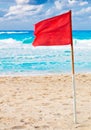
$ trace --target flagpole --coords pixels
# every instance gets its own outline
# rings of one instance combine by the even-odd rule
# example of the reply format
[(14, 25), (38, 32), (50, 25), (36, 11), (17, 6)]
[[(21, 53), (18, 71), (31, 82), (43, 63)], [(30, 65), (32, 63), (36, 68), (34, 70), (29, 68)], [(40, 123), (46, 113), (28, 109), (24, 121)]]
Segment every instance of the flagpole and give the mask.
[(77, 119), (76, 106), (76, 90), (75, 81), (75, 77), (74, 64), (74, 55), (73, 48), (73, 44), (72, 43), (71, 48), (72, 62), (72, 79), (73, 93), (73, 104), (74, 118), (74, 123), (77, 123)]
[[(71, 51), (72, 65), (72, 79), (73, 93), (73, 106), (74, 120), (75, 125), (77, 123), (77, 119), (76, 106), (76, 92), (75, 79), (75, 75), (74, 62), (74, 52), (73, 45), (73, 41), (72, 37), (71, 38)], [(72, 19), (71, 20), (71, 36), (72, 36)], [(70, 16), (70, 18), (71, 18), (71, 17)]]

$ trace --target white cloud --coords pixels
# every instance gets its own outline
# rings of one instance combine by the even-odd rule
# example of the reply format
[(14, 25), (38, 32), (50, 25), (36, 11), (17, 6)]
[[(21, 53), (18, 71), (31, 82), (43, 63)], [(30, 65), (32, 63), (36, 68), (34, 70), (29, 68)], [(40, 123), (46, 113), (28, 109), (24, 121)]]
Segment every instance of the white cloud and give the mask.
[(75, 15), (81, 15), (89, 13), (91, 13), (91, 7), (85, 7), (87, 8), (83, 8), (80, 10), (75, 12)]
[(30, 1), (28, 0), (16, 0), (16, 3), (19, 4), (26, 4)]
[(63, 7), (65, 3), (58, 0), (59, 1), (55, 1), (54, 3), (57, 9), (61, 10)]
[(83, 1), (78, 4), (81, 6), (83, 6), (88, 4), (88, 2), (87, 1)]
[(78, 3), (78, 1), (76, 0), (68, 0), (68, 3), (71, 5)]
[[(16, 25), (20, 28), (21, 25), (23, 27), (21, 28), (28, 27), (28, 26), (27, 22), (28, 24), (29, 22), (30, 26), (34, 26), (32, 25), (37, 22), (42, 20), (43, 19), (48, 18), (53, 16), (58, 15), (65, 12), (69, 10), (72, 10), (73, 19), (76, 23), (80, 21), (84, 21), (84, 18), (85, 17), (87, 17), (90, 21), (91, 17), (91, 7), (87, 7), (90, 6), (86, 0), (49, 0), (44, 4), (34, 4), (36, 5), (32, 4), (32, 1), (34, 0), (15, 0), (16, 2), (16, 6), (14, 2), (13, 6), (10, 5), (9, 9), (5, 11), (0, 10), (0, 23), (4, 23), (8, 21), (9, 25), (14, 23)], [(84, 17), (82, 16), (84, 15)]]
[(52, 9), (48, 9), (46, 12), (46, 15), (51, 15), (53, 10)]
[[(7, 14), (3, 16), (8, 19), (17, 19), (15, 18), (19, 19), (29, 16), (35, 17), (36, 16), (37, 18), (39, 13), (43, 19), (44, 16), (45, 18), (49, 16), (49, 17), (55, 15), (62, 13), (64, 10), (64, 12), (68, 10), (72, 10), (74, 16), (76, 15), (80, 16), (79, 15), (86, 13), (91, 12), (91, 7), (84, 8), (80, 9), (80, 11), (79, 8), (81, 8), (81, 6), (85, 7), (83, 6), (89, 3), (85, 1), (73, 0), (56, 0), (50, 5), (48, 5), (48, 3), (40, 5), (33, 5), (27, 4), (31, 1), (29, 0), (16, 0), (17, 5), (13, 6), (10, 7)], [(78, 9), (78, 11), (76, 11), (77, 9)]]
[(69, 7), (75, 7), (75, 9), (81, 6), (84, 6), (88, 4), (88, 2), (87, 1), (79, 0), (68, 0)]
[(36, 14), (40, 13), (43, 7), (43, 5), (35, 5), (37, 6), (31, 5), (19, 5), (15, 6), (12, 6), (10, 7), (8, 12), (5, 16), (5, 17), (10, 18), (15, 18), (16, 20), (16, 17), (19, 18), (26, 16), (36, 15)]

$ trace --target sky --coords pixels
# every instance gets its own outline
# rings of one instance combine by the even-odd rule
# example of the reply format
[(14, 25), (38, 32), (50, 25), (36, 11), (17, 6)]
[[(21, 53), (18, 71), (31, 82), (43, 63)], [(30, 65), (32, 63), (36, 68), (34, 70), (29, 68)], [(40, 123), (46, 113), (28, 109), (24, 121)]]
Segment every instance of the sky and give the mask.
[(52, 17), (66, 12), (70, 10), (72, 10), (72, 26), (73, 30), (91, 30), (91, 0), (0, 0), (0, 30), (34, 30), (34, 24), (44, 19)]

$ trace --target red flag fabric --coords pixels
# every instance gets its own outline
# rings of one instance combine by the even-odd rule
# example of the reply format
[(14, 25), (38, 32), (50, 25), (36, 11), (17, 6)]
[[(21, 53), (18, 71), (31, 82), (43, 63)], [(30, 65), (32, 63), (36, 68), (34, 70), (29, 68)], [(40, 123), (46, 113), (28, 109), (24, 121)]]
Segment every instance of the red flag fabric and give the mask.
[(34, 35), (35, 33), (35, 38), (33, 44), (33, 46), (52, 46), (56, 45), (54, 46), (63, 45), (67, 45), (72, 43), (72, 34), (71, 19), (71, 11), (68, 12), (54, 17), (38, 22), (40, 23), (35, 24), (35, 30)]

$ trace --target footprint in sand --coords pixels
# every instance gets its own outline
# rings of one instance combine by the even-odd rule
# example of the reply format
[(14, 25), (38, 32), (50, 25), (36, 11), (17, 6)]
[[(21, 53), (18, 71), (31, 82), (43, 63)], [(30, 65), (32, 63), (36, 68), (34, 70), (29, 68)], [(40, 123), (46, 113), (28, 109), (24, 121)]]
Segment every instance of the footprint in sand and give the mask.
[(18, 130), (23, 129), (26, 127), (24, 126), (14, 126), (10, 129), (20, 129)]
[(35, 129), (48, 129), (50, 127), (46, 125), (42, 125), (44, 126), (34, 126)]

